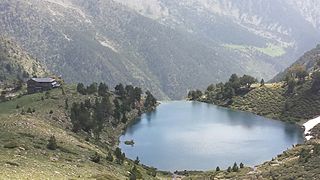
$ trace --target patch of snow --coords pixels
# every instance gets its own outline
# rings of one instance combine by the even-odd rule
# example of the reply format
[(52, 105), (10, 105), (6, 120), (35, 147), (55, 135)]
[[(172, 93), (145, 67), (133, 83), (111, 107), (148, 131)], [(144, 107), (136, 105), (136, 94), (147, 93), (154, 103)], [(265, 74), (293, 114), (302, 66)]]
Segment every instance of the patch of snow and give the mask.
[(161, 19), (168, 16), (169, 14), (169, 9), (162, 5), (162, 4), (160, 0), (126, 0), (128, 1), (120, 0), (114, 0), (117, 2), (127, 6), (128, 7), (147, 17), (154, 19)]
[(118, 51), (115, 47), (114, 43), (113, 43), (110, 41), (104, 38), (103, 40), (98, 40), (99, 43), (103, 46), (108, 48), (117, 53), (118, 53)]
[(63, 33), (64, 38), (69, 41), (73, 40), (71, 39), (67, 36), (67, 35)]
[(64, 17), (65, 16), (61, 13), (57, 11), (52, 9), (49, 7), (48, 8), (49, 12), (54, 16), (60, 16)]
[(309, 122), (304, 123), (303, 125), (305, 128), (305, 132), (304, 132), (306, 136), (306, 139), (309, 140), (313, 137), (310, 135), (308, 134), (310, 134), (310, 130), (316, 126), (316, 125), (320, 124), (320, 116), (316, 118), (308, 121)]
[(48, 8), (48, 9), (53, 16), (54, 16), (58, 15), (50, 8)]
[(91, 20), (87, 18), (85, 13), (79, 8), (74, 5), (70, 2), (65, 0), (44, 0), (50, 3), (56, 4), (68, 9), (70, 9), (75, 11), (84, 19), (86, 23), (91, 23)]

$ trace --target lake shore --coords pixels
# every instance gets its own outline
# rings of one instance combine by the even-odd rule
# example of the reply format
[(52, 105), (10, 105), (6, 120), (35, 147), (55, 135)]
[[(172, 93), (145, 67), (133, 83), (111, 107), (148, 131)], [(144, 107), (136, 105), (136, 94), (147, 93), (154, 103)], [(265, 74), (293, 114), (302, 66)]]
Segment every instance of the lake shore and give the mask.
[[(260, 144), (267, 141), (260, 140), (267, 137), (273, 139), (278, 139), (277, 133), (280, 128), (272, 129), (277, 125), (282, 128), (286, 127), (293, 130), (294, 129), (296, 140), (291, 139), (290, 142), (283, 142), (288, 149), (292, 144), (303, 143), (304, 141), (303, 132), (299, 127), (259, 116), (251, 113), (232, 110), (213, 105), (208, 106), (207, 104), (187, 101), (173, 101), (171, 102), (162, 102), (162, 106), (158, 107), (157, 112), (150, 115), (143, 115), (138, 123), (135, 123), (133, 127), (128, 129), (128, 133), (120, 138), (121, 142), (120, 147), (126, 153), (127, 157), (133, 159), (139, 156), (142, 160), (145, 159), (144, 154), (148, 155), (150, 148), (152, 153), (157, 152), (159, 144), (163, 143), (164, 150), (157, 153), (163, 154), (165, 158), (168, 154), (176, 158), (173, 165), (167, 165), (162, 158), (157, 159), (161, 155), (153, 156), (146, 161), (143, 162), (161, 169), (162, 170), (168, 170), (172, 172), (176, 170), (209, 170), (218, 166), (222, 168), (226, 168), (236, 162), (243, 162), (248, 165), (256, 165), (265, 161), (286, 149), (283, 149), (271, 150), (270, 155), (259, 160), (255, 158), (251, 162), (250, 155), (245, 152), (254, 151), (258, 151), (262, 147), (268, 146)], [(220, 156), (226, 152), (226, 144), (233, 147), (228, 147), (232, 152), (229, 153), (235, 154), (240, 153), (240, 156), (227, 158), (222, 161), (211, 164), (207, 162), (208, 157)], [(198, 151), (196, 159), (199, 163), (195, 165), (191, 165), (188, 161), (184, 162), (180, 159), (186, 159), (182, 156), (194, 151)], [(240, 152), (231, 150), (237, 149), (237, 146), (248, 142), (256, 142), (256, 148), (245, 146), (245, 150)], [(135, 148), (123, 144), (124, 141), (134, 140), (135, 144)], [(175, 154), (175, 151), (170, 151), (176, 147), (184, 147), (184, 151)], [(229, 133), (231, 137), (223, 139), (223, 133)], [(236, 132), (242, 136), (233, 137), (232, 132)], [(213, 136), (217, 138), (219, 143), (215, 143)], [(248, 155), (248, 158), (236, 158), (245, 156), (244, 154)], [(284, 131), (280, 130), (278, 135), (282, 135)], [(147, 137), (155, 137), (151, 140), (145, 139)], [(175, 125), (179, 129), (172, 130)], [(241, 143), (235, 143), (235, 138)], [(139, 152), (134, 152), (134, 148), (139, 150)], [(212, 129), (217, 128), (216, 131), (212, 132)], [(157, 142), (155, 147), (152, 142)], [(168, 158), (169, 163), (173, 158)], [(261, 121), (254, 121), (255, 118)], [(142, 148), (146, 149), (145, 154), (144, 152)], [(211, 162), (219, 157), (215, 157)], [(270, 136), (270, 131), (273, 132)], [(199, 161), (201, 158), (203, 162)], [(198, 147), (204, 147), (199, 149)], [(210, 156), (207, 156), (209, 152)], [(284, 146), (282, 145), (276, 147)]]

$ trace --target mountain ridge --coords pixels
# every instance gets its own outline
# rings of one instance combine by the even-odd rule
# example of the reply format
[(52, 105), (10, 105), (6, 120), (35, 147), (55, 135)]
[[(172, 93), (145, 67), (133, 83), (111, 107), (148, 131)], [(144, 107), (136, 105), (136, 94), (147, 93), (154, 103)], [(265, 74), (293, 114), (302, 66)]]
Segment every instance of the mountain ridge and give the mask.
[[(117, 2), (109, 0), (101, 1), (48, 0), (44, 1), (34, 0), (23, 1), (19, 0), (5, 0), (0, 3), (3, 15), (0, 20), (1, 24), (0, 29), (2, 34), (11, 38), (44, 64), (55, 74), (60, 75), (69, 82), (82, 82), (88, 84), (96, 80), (107, 82), (111, 87), (120, 82), (145, 87), (162, 99), (181, 99), (189, 89), (204, 87), (211, 82), (226, 81), (231, 72), (236, 72), (240, 74), (250, 74), (259, 78), (271, 79), (278, 72), (291, 63), (292, 59), (299, 53), (315, 42), (317, 31), (307, 25), (305, 26), (307, 37), (299, 39), (300, 30), (294, 36), (286, 35), (290, 28), (282, 29), (278, 34), (276, 23), (271, 23), (270, 28), (274, 34), (282, 38), (281, 43), (277, 42), (277, 38), (266, 38), (248, 30), (250, 24), (245, 26), (236, 22), (237, 18), (248, 19), (243, 15), (231, 20), (225, 15), (215, 15), (200, 3), (200, 8), (194, 8), (185, 1), (178, 2), (161, 0), (160, 8), (164, 9), (164, 15), (175, 18), (160, 20), (140, 15), (142, 14)], [(291, 47), (293, 41), (298, 43)], [(260, 18), (251, 20), (256, 22)], [(253, 8), (256, 5), (251, 1)], [(243, 34), (236, 37), (235, 34)], [(301, 26), (292, 25), (297, 28)], [(261, 28), (257, 26), (253, 28)]]

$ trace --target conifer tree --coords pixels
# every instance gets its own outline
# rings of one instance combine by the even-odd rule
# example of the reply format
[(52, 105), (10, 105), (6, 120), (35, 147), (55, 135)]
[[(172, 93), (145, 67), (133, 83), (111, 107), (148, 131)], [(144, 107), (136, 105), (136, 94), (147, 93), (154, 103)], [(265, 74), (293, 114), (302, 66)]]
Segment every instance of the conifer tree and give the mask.
[(239, 168), (236, 162), (235, 162), (232, 168), (233, 173), (234, 172), (236, 172), (240, 169)]
[(260, 86), (264, 86), (265, 84), (265, 83), (264, 79), (261, 79), (260, 84)]
[(57, 149), (57, 145), (55, 136), (51, 136), (48, 142), (47, 147), (48, 149), (52, 150), (56, 150)]

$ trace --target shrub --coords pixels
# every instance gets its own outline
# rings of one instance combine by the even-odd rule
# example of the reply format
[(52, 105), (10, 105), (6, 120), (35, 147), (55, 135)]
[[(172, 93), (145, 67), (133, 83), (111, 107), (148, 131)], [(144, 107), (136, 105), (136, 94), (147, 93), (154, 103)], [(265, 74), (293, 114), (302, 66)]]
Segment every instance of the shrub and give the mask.
[(26, 113), (24, 109), (22, 109), (20, 114), (23, 115), (27, 114)]
[(304, 148), (300, 151), (299, 161), (301, 162), (305, 162), (304, 163), (308, 162), (308, 161), (311, 156), (311, 154), (309, 150)]
[(77, 92), (78, 92), (83, 95), (86, 95), (86, 88), (85, 88), (83, 83), (78, 83), (77, 88)]
[(30, 107), (27, 109), (27, 113), (32, 114), (32, 111)]
[(48, 91), (46, 91), (45, 94), (46, 99), (49, 99), (50, 97), (50, 92)]
[(65, 109), (68, 110), (69, 106), (68, 102), (68, 98), (66, 98), (65, 101)]
[(111, 153), (109, 151), (107, 157), (106, 155), (106, 160), (110, 162), (113, 162), (114, 159)]
[(121, 121), (123, 124), (126, 124), (128, 120), (125, 113), (124, 113), (122, 118)]
[(156, 177), (157, 173), (156, 168), (151, 168), (153, 167), (150, 168), (147, 170), (147, 174), (153, 177)]
[(137, 156), (134, 162), (134, 163), (138, 165), (140, 162), (139, 157)]
[(227, 172), (231, 173), (229, 172), (231, 172), (231, 167), (229, 166), (227, 170)]
[(131, 180), (142, 179), (142, 176), (139, 170), (138, 170), (136, 166), (135, 167), (134, 165), (130, 171), (130, 175), (129, 179)]
[(90, 159), (92, 162), (99, 163), (101, 158), (101, 157), (96, 151), (94, 155), (90, 157)]
[(48, 141), (47, 148), (50, 150), (56, 150), (57, 149), (57, 145), (55, 136), (53, 134)]
[(19, 146), (17, 142), (16, 141), (12, 141), (4, 145), (4, 148), (10, 149), (17, 148)]
[(121, 153), (122, 153), (120, 148), (118, 147), (117, 147), (114, 153), (117, 159), (120, 159), (121, 157)]
[(314, 154), (319, 155), (320, 155), (320, 144), (315, 144), (314, 147)]

